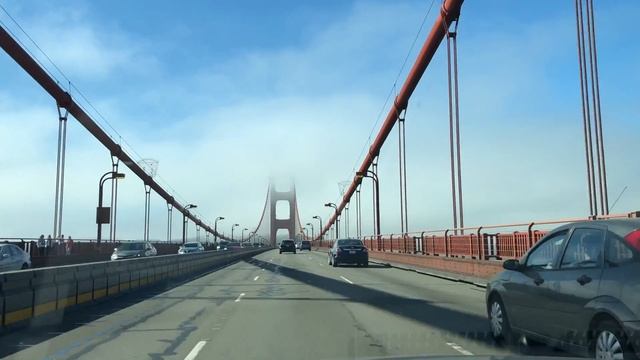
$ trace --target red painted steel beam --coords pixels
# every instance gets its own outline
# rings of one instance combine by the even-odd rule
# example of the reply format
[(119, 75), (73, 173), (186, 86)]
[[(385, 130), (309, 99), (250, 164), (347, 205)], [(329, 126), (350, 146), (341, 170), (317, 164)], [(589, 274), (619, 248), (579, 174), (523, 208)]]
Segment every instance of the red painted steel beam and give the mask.
[(0, 26), (0, 46), (19, 65), (56, 101), (59, 106), (64, 108), (101, 143), (115, 156), (116, 156), (135, 174), (146, 184), (150, 186), (155, 192), (188, 218), (201, 227), (214, 234), (213, 229), (187, 211), (165, 190), (157, 183), (116, 143), (98, 125), (73, 99), (67, 92), (62, 89), (59, 85), (26, 51), (4, 28)]
[[(396, 97), (392, 107), (388, 113), (383, 124), (369, 150), (358, 171), (363, 172), (367, 171), (372, 164), (374, 159), (379, 153), (381, 148), (397, 121), (399, 114), (406, 109), (410, 97), (417, 86), (421, 78), (436, 52), (440, 44), (445, 37), (448, 30), (448, 24), (459, 17), (460, 11), (464, 0), (445, 0), (441, 8), (440, 13), (433, 26), (400, 91)], [(354, 175), (351, 185), (345, 193), (337, 211), (338, 216), (339, 215), (355, 192), (361, 180)], [(324, 228), (318, 238), (328, 231), (337, 218), (335, 213), (329, 220)]]

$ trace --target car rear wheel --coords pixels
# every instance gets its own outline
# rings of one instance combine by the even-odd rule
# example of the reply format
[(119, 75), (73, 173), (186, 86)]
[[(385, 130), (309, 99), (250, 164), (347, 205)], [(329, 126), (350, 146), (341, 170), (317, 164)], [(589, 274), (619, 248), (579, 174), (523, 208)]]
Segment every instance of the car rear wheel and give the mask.
[(26, 263), (23, 263), (22, 267), (20, 268), (24, 270), (24, 269), (28, 269), (29, 267), (30, 266)]
[(333, 267), (337, 267), (338, 265), (338, 264), (336, 260), (337, 259), (332, 259), (332, 265)]
[(494, 339), (499, 342), (509, 342), (512, 336), (509, 321), (505, 309), (504, 305), (501, 300), (498, 296), (493, 296), (490, 301), (488, 309), (491, 332)]
[(328, 257), (328, 265), (332, 265), (332, 258), (330, 254)]
[(620, 327), (613, 321), (609, 320), (605, 320), (598, 325), (593, 346), (593, 350), (594, 358), (598, 360), (625, 360), (636, 359), (636, 358), (627, 340), (626, 336)]

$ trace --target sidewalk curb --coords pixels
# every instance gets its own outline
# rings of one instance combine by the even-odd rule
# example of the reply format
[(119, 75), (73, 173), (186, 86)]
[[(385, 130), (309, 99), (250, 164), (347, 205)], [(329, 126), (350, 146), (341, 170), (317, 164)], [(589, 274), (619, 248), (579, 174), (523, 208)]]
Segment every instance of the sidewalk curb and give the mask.
[(453, 277), (431, 272), (424, 270), (407, 267), (397, 264), (393, 264), (377, 260), (371, 260), (370, 258), (369, 262), (373, 263), (387, 266), (395, 268), (406, 271), (414, 272), (420, 274), (438, 278), (450, 281), (464, 283), (476, 286), (476, 287), (485, 288), (487, 287), (486, 283), (482, 283), (476, 282), (461, 278)]

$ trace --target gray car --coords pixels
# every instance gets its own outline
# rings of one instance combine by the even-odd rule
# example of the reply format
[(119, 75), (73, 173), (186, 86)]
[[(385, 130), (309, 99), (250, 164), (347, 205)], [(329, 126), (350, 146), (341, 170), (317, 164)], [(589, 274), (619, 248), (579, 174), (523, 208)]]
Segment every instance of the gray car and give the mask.
[(537, 341), (584, 355), (594, 356), (598, 359), (634, 359), (640, 355), (640, 219), (610, 219), (567, 224), (550, 232), (526, 253), (521, 260), (507, 260), (504, 264), (505, 271), (499, 274), (488, 284), (486, 292), (487, 308), (492, 334), (496, 339), (508, 342), (518, 339), (521, 334), (528, 340)]
[(0, 244), (0, 272), (10, 271), (14, 270), (27, 269), (31, 267), (31, 259), (30, 255), (25, 252), (19, 247), (12, 244)]
[(121, 244), (116, 248), (115, 248), (111, 256), (111, 260), (118, 260), (123, 259), (144, 257), (153, 256), (157, 256), (157, 250), (151, 243), (147, 242), (130, 242)]

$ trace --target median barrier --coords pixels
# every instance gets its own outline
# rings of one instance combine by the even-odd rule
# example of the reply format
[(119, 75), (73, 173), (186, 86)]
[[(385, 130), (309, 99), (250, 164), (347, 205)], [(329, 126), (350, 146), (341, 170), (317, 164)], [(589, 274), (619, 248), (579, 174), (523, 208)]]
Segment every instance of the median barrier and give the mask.
[(31, 324), (38, 324), (34, 320), (47, 314), (60, 314), (78, 305), (116, 296), (123, 292), (138, 291), (153, 284), (168, 280), (175, 280), (203, 272), (236, 260), (256, 255), (270, 248), (220, 252), (210, 252), (181, 255), (167, 255), (145, 258), (98, 262), (83, 264), (15, 271), (0, 274), (0, 324), (4, 330), (8, 327)]

